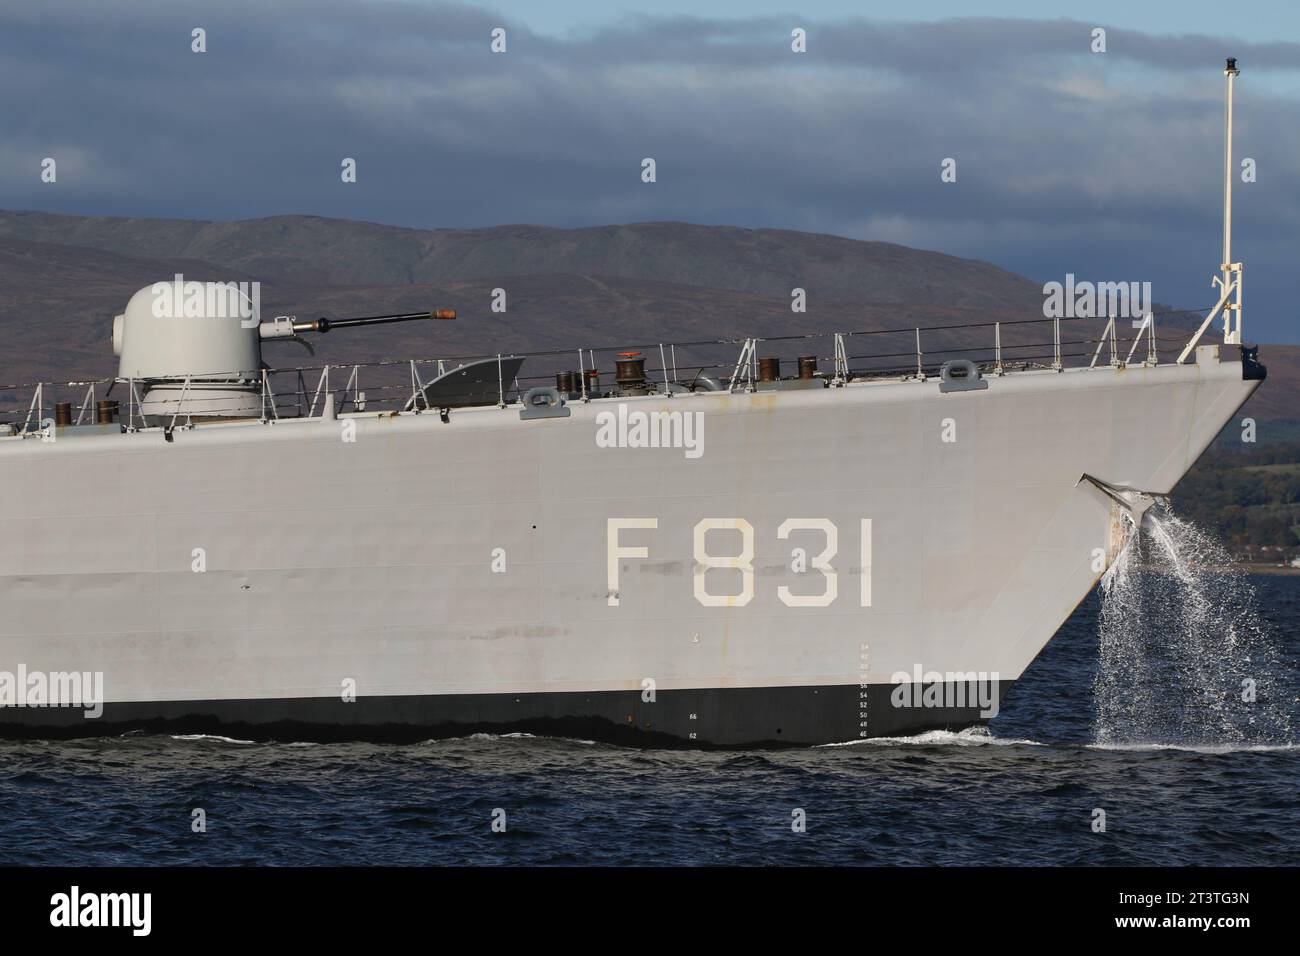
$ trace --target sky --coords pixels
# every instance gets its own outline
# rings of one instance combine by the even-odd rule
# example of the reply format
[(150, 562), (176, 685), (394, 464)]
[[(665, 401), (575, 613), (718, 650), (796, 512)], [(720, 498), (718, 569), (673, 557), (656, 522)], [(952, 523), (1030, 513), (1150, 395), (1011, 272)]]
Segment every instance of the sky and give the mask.
[[(1222, 250), (1223, 57), (1239, 58), (1235, 159), (1254, 160), (1256, 182), (1235, 181), (1234, 258), (1245, 263), (1246, 338), (1299, 343), (1300, 241), (1300, 3), (1222, 3), (872, 2), (750, 0), (662, 0), (653, 4), (503, 0), (479, 6), (411, 0), (172, 0), (71, 0), (41, 5), (0, 0), (0, 209), (227, 220), (297, 212), (427, 228), (526, 223), (573, 226), (659, 220), (795, 229), (894, 242), (988, 261), (1038, 280), (1149, 281), (1156, 301), (1184, 308), (1209, 306)], [(356, 182), (342, 182), (342, 159), (356, 159)], [(56, 159), (56, 182), (41, 181), (44, 159)], [(194, 28), (206, 30), (206, 53), (192, 51)], [(795, 28), (806, 33), (806, 53), (790, 49)], [(944, 159), (955, 159), (956, 182), (941, 180)], [(496, 28), (505, 29), (505, 53), (490, 49)], [(644, 159), (655, 159), (655, 183), (642, 181)], [(1092, 51), (1096, 28), (1106, 30), (1106, 52)]]

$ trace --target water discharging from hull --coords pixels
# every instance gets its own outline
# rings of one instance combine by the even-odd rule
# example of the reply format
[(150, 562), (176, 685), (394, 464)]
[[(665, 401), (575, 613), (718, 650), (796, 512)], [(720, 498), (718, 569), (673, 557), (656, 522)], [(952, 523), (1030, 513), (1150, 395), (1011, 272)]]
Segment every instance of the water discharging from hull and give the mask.
[(1162, 498), (1147, 512), (1138, 529), (1130, 528), (1127, 545), (1102, 579), (1099, 661), (1095, 683), (1097, 743), (1106, 744), (1166, 744), (1196, 746), (1280, 745), (1292, 743), (1291, 718), (1295, 689), (1267, 624), (1258, 612), (1255, 590), (1224, 547), (1207, 532), (1176, 516)]

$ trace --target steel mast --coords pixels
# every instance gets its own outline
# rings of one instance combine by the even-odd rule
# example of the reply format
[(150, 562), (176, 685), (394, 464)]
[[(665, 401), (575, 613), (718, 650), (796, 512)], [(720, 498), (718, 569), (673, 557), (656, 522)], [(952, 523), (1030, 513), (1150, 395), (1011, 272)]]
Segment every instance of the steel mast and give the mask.
[(1234, 294), (1233, 301), (1226, 304), (1224, 310), (1224, 344), (1241, 344), (1242, 305), (1241, 298), (1242, 264), (1233, 262), (1231, 251), (1232, 223), (1232, 184), (1234, 175), (1232, 138), (1233, 128), (1234, 79), (1239, 74), (1235, 58), (1227, 58), (1225, 67), (1226, 89), (1225, 118), (1223, 258), (1221, 267), (1220, 288), (1226, 294), (1232, 287)]
[(1223, 252), (1220, 275), (1214, 277), (1212, 284), (1220, 289), (1220, 298), (1183, 350), (1177, 360), (1178, 365), (1184, 363), (1193, 352), (1204, 334), (1222, 309), (1224, 326), (1223, 344), (1242, 344), (1242, 263), (1232, 261), (1231, 244), (1232, 181), (1234, 175), (1232, 142), (1234, 79), (1239, 74), (1235, 58), (1227, 58), (1224, 71), (1226, 80), (1224, 166), (1224, 213)]

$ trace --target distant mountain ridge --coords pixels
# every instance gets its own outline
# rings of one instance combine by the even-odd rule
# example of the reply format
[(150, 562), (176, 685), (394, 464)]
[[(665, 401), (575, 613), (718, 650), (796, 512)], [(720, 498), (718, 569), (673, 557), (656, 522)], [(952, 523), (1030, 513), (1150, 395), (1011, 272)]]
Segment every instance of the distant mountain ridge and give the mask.
[(207, 261), (259, 279), (339, 285), (397, 285), (519, 275), (590, 274), (788, 297), (796, 286), (823, 300), (881, 303), (930, 303), (962, 308), (1039, 308), (1042, 288), (1029, 280), (987, 263), (886, 243), (791, 231), (659, 222), (566, 229), (528, 225), (422, 230), (310, 216), (283, 216), (228, 222), (71, 216), (36, 212), (0, 212), (0, 238), (78, 246), (142, 258), (183, 258)]

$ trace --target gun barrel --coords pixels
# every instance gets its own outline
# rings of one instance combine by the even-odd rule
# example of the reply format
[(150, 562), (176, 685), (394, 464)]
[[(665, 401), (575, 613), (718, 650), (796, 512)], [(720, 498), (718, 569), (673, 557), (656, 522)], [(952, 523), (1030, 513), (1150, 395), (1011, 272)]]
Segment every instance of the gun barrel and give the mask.
[(294, 332), (310, 332), (325, 333), (333, 329), (400, 322), (424, 320), (448, 320), (455, 319), (457, 314), (455, 310), (444, 309), (412, 313), (403, 313), (338, 319), (322, 318), (304, 322), (294, 322), (293, 327)]

